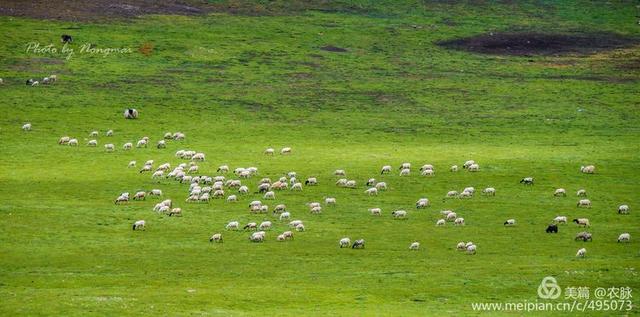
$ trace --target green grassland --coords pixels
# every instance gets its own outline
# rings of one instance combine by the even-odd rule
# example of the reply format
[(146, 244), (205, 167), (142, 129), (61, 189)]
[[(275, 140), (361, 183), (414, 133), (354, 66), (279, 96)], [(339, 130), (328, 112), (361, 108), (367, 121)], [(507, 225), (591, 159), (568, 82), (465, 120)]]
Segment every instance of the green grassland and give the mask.
[[(610, 32), (639, 37), (635, 2), (436, 2), (359, 1), (348, 5), (339, 1), (331, 11), (299, 10), (268, 15), (145, 16), (135, 20), (76, 23), (0, 16), (0, 74), (6, 83), (0, 87), (0, 153), (0, 314), (6, 316), (165, 315), (169, 316), (316, 315), (366, 316), (373, 315), (474, 315), (471, 302), (537, 300), (536, 290), (543, 276), (555, 276), (561, 286), (613, 287), (628, 286), (639, 291), (640, 188), (639, 181), (640, 133), (638, 46), (589, 55), (545, 56), (511, 56), (483, 55), (444, 49), (434, 42), (490, 32), (522, 30), (544, 32)], [(276, 243), (275, 236), (287, 227), (278, 221), (264, 244), (249, 243), (247, 232), (224, 232), (225, 223), (274, 220), (273, 215), (250, 215), (246, 204), (261, 195), (244, 195), (237, 204), (215, 199), (208, 204), (186, 204), (187, 186), (171, 180), (157, 180), (126, 167), (129, 160), (181, 163), (173, 154), (181, 148), (205, 152), (208, 160), (199, 165), (202, 174), (216, 175), (217, 165), (258, 166), (261, 175), (244, 182), (254, 191), (260, 177), (277, 178), (290, 171), (319, 178), (320, 184), (297, 192), (278, 192), (274, 203), (285, 203), (295, 219), (303, 219), (307, 228), (290, 242)], [(181, 219), (153, 213), (154, 199), (117, 206), (112, 203), (119, 193), (159, 188), (185, 211)], [(543, 233), (547, 225), (556, 215), (590, 218), (594, 242), (580, 243), (572, 239), (581, 229), (573, 224), (561, 225), (557, 236)], [(28, 42), (53, 43), (60, 50), (59, 35), (73, 33), (76, 54), (67, 60), (62, 54), (36, 54), (24, 51)], [(380, 166), (404, 163), (436, 165), (436, 177), (379, 175)], [(184, 131), (185, 141), (170, 141), (167, 148), (121, 150), (122, 145), (148, 135), (154, 144), (166, 131)], [(497, 196), (443, 201), (446, 191), (495, 186)], [(442, 209), (453, 209), (467, 221), (465, 227), (434, 226)], [(103, 55), (77, 53), (83, 43), (95, 43), (99, 48), (130, 47), (133, 53)], [(366, 197), (364, 183), (370, 176), (388, 182), (390, 189), (376, 197)], [(356, 190), (336, 188), (333, 170), (341, 168), (360, 184)], [(336, 196), (338, 204), (312, 216), (304, 203)], [(367, 239), (365, 250), (338, 249), (338, 240), (345, 236)], [(448, 167), (474, 158), (481, 166), (480, 173), (448, 172)], [(27, 87), (24, 80), (58, 73), (56, 85)], [(577, 209), (575, 191), (586, 188), (594, 208)], [(457, 242), (472, 240), (479, 250), (473, 257), (454, 250)], [(292, 146), (291, 156), (263, 156), (264, 148)], [(82, 146), (76, 148), (56, 145), (60, 135), (78, 137)], [(122, 120), (122, 110), (131, 106), (140, 110), (139, 120)], [(92, 130), (100, 130), (97, 149), (84, 146)], [(420, 197), (429, 197), (433, 206), (417, 211), (413, 204)], [(408, 209), (408, 220), (393, 220), (390, 214), (393, 209)], [(209, 244), (208, 239), (213, 232), (223, 232), (224, 244)], [(147, 231), (131, 231), (132, 221), (146, 219)], [(621, 232), (630, 232), (633, 241), (624, 245), (615, 241)], [(595, 163), (597, 174), (580, 174), (579, 167)], [(536, 178), (535, 186), (524, 187), (517, 182), (528, 175)], [(560, 186), (568, 190), (567, 198), (553, 198), (553, 191)], [(617, 205), (630, 204), (631, 215), (617, 215)], [(370, 217), (367, 208), (383, 207), (383, 217)], [(326, 44), (348, 49), (343, 53), (320, 50)], [(106, 154), (102, 145), (115, 142), (116, 152)], [(415, 239), (423, 245), (418, 252), (407, 250)], [(137, 50), (147, 42), (154, 48), (146, 55)], [(587, 258), (576, 259), (575, 252), (586, 246)], [(518, 226), (506, 228), (501, 223), (515, 217)], [(20, 131), (25, 121), (34, 124), (31, 132)], [(633, 309), (626, 314), (639, 314), (637, 292)], [(103, 136), (108, 128), (116, 131), (113, 137)]]

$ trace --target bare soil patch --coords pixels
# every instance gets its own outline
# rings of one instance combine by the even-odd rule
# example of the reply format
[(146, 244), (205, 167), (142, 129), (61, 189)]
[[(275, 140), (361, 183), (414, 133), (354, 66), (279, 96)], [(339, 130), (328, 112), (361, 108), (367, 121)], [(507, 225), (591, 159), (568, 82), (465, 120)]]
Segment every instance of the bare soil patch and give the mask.
[(531, 56), (538, 55), (588, 55), (603, 51), (632, 46), (640, 43), (640, 39), (628, 37), (614, 33), (557, 34), (537, 33), (490, 33), (467, 38), (449, 40), (436, 43), (441, 46), (452, 49), (463, 50), (477, 53), (499, 55)]

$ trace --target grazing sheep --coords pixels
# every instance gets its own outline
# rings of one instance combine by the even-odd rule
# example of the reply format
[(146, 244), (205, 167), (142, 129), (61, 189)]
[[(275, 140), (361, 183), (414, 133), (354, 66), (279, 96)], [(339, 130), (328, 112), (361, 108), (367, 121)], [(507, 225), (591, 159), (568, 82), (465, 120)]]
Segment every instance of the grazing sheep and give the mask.
[(272, 222), (270, 221), (264, 221), (259, 225), (259, 229), (262, 230), (270, 230), (272, 226)]
[(406, 218), (407, 214), (408, 213), (404, 210), (397, 210), (390, 213), (392, 214), (394, 218), (400, 219), (402, 218)]
[(371, 187), (364, 191), (364, 193), (370, 196), (377, 195), (378, 193), (378, 189), (374, 187)]
[(263, 153), (265, 154), (263, 155), (273, 155), (275, 152), (276, 151), (272, 148), (268, 148), (266, 149), (265, 149)]
[(421, 173), (422, 176), (434, 176), (435, 174), (434, 170), (428, 169), (427, 170), (423, 170)]
[(467, 161), (463, 164), (463, 169), (466, 169), (473, 164), (477, 163), (473, 160), (469, 160)]
[(426, 198), (420, 198), (416, 203), (416, 208), (418, 209), (425, 208), (429, 206), (430, 206), (430, 201)]
[(26, 123), (22, 126), (22, 130), (25, 131), (31, 131), (32, 127), (32, 124), (30, 123)]
[(276, 213), (281, 213), (286, 211), (286, 205), (282, 204), (279, 204), (274, 207), (273, 211), (274, 215)]
[(301, 232), (305, 231), (305, 227), (304, 224), (301, 223), (297, 225), (296, 224), (295, 229), (296, 231)]
[(366, 186), (372, 186), (376, 185), (376, 179), (374, 178), (369, 178), (367, 182), (366, 181)]
[(339, 247), (342, 248), (347, 247), (347, 248), (351, 245), (351, 241), (350, 238), (346, 237), (343, 237), (339, 242)]
[(221, 243), (223, 242), (223, 238), (221, 233), (216, 233), (211, 236), (209, 240), (211, 242), (216, 242)]
[(357, 182), (354, 180), (349, 180), (345, 183), (344, 187), (353, 189), (357, 187)]
[(383, 175), (381, 174), (390, 173), (392, 171), (392, 167), (390, 165), (386, 165), (382, 167), (381, 172), (380, 174)]
[(169, 140), (173, 138), (173, 134), (170, 132), (166, 132), (163, 137), (164, 139)]
[(184, 133), (180, 132), (175, 132), (173, 135), (173, 139), (178, 141), (183, 140), (184, 140), (186, 136), (185, 135)]
[(578, 219), (573, 219), (572, 222), (574, 222), (579, 226), (590, 227), (590, 224), (588, 219), (586, 218), (576, 218)]
[(444, 219), (439, 219), (438, 221), (437, 219), (436, 226), (444, 226), (446, 224), (446, 220)]
[(558, 233), (558, 226), (555, 224), (550, 224), (546, 229), (546, 233)]
[(399, 170), (407, 169), (411, 169), (411, 163), (405, 162), (404, 164), (403, 162), (399, 168)]
[(242, 194), (246, 194), (249, 193), (249, 189), (248, 187), (243, 185), (238, 188), (238, 193)]
[(298, 182), (294, 183), (291, 187), (290, 190), (295, 191), (293, 190), (298, 191), (302, 191), (302, 183)]
[(566, 192), (564, 188), (559, 188), (555, 190), (554, 195), (555, 196), (557, 197), (560, 196), (566, 197)]
[(268, 199), (272, 200), (275, 199), (275, 192), (271, 191), (269, 191), (264, 194), (263, 199)]
[(591, 208), (591, 201), (587, 199), (582, 199), (578, 201), (577, 206), (578, 207), (582, 207)]
[(592, 234), (587, 232), (580, 232), (576, 235), (575, 240), (576, 241), (581, 240), (584, 242), (588, 241), (592, 241)]
[(447, 198), (454, 198), (459, 196), (459, 195), (458, 191), (448, 191), (446, 195)]
[(576, 254), (576, 257), (585, 257), (587, 250), (586, 252), (586, 248), (582, 248), (578, 250)]
[(152, 179), (161, 178), (163, 177), (164, 173), (165, 172), (161, 170), (159, 171), (155, 171), (152, 175)]
[(379, 190), (379, 191), (386, 190), (387, 190), (387, 183), (385, 182), (380, 182), (375, 184), (375, 188)]
[(380, 208), (371, 208), (367, 210), (373, 215), (375, 215), (380, 216), (382, 213), (382, 209)]
[(334, 173), (335, 176), (346, 176), (346, 174), (345, 170), (339, 169), (337, 170), (335, 170)]
[(410, 250), (418, 250), (420, 246), (420, 243), (416, 241), (416, 242), (411, 243), (409, 247)]
[(133, 226), (133, 230), (140, 230), (140, 229), (144, 230), (146, 229), (145, 224), (146, 226), (146, 222), (143, 220), (139, 220), (135, 222), (134, 222)]
[(617, 240), (617, 242), (629, 242), (631, 237), (629, 233), (623, 233), (621, 234), (620, 234)]
[(125, 109), (124, 114), (124, 118), (127, 119), (134, 119), (138, 118), (138, 111), (135, 109), (131, 109)]
[(31, 84), (32, 87), (37, 86), (39, 85), (39, 81), (33, 81)]
[(335, 186), (343, 187), (345, 186), (348, 180), (344, 178), (340, 179), (338, 179), (335, 184), (337, 185)]
[(464, 191), (458, 195), (458, 198), (471, 198), (473, 196), (473, 192), (467, 191), (466, 190)]
[(231, 195), (227, 197), (227, 202), (237, 202), (237, 196), (235, 195)]
[(556, 223), (562, 223), (566, 224), (567, 222), (567, 217), (565, 216), (558, 216), (553, 219), (553, 221)]
[(454, 221), (454, 225), (465, 225), (465, 223), (464, 218), (456, 218)]
[(192, 161), (205, 161), (205, 154), (203, 153), (195, 153), (191, 158)]
[(126, 142), (128, 143), (123, 144), (123, 148), (124, 150), (128, 150), (132, 149), (133, 145), (131, 142)]
[(504, 222), (504, 226), (512, 226), (516, 224), (516, 223), (515, 219), (509, 219)]
[(70, 140), (70, 137), (66, 136), (64, 136), (59, 139), (58, 144), (62, 145), (66, 145)]
[(297, 177), (297, 173), (295, 171), (291, 171), (287, 173), (287, 177), (292, 178)]
[(91, 139), (93, 140), (89, 140), (87, 143), (87, 146), (92, 147), (96, 147), (98, 145), (98, 141), (94, 139)]
[(130, 161), (128, 164), (128, 168), (135, 167), (136, 167), (137, 162), (134, 160), (135, 161)]
[(109, 136), (113, 136), (114, 131), (110, 129), (111, 130), (109, 130), (106, 132), (106, 136), (111, 137)]
[(133, 200), (146, 200), (146, 192), (142, 191), (139, 191), (135, 193), (133, 197)]
[(580, 171), (583, 173), (589, 174), (593, 174), (595, 171), (595, 166), (593, 165), (589, 165), (587, 166), (581, 166)]
[(630, 209), (628, 205), (624, 204), (625, 205), (620, 205), (618, 208), (618, 213), (621, 214), (629, 214)]
[(317, 207), (312, 207), (310, 211), (313, 214), (320, 214), (322, 211), (322, 207), (320, 206), (315, 206)]
[(458, 167), (457, 165), (453, 165), (450, 167), (450, 171), (452, 172), (456, 172), (458, 171)]
[(434, 170), (434, 166), (431, 164), (427, 164), (423, 165), (420, 169), (420, 171), (429, 170)]
[(448, 214), (447, 212), (445, 219), (446, 217), (446, 220), (450, 221), (454, 221), (458, 218), (456, 213), (454, 212), (449, 212)]
[(232, 230), (230, 229), (237, 230), (239, 229), (239, 222), (237, 221), (231, 221), (224, 227), (228, 230)]
[(79, 143), (77, 139), (73, 138), (69, 140), (68, 145), (71, 146), (78, 146)]
[(226, 193), (222, 190), (217, 190), (213, 193), (212, 197), (216, 199), (219, 198), (224, 198), (225, 194)]
[(472, 244), (466, 247), (467, 254), (476, 254), (476, 245)]
[(410, 174), (410, 169), (402, 169), (400, 172), (399, 176), (409, 176)]
[(257, 223), (255, 222), (251, 222), (249, 223), (242, 228), (245, 230), (256, 230), (257, 228)]
[(253, 242), (264, 242), (265, 237), (265, 233), (262, 231), (258, 231), (260, 232), (254, 232), (249, 238), (250, 241)]
[(460, 251), (463, 251), (467, 249), (467, 246), (465, 242), (460, 242), (456, 245), (456, 249)]
[(152, 189), (148, 194), (149, 196), (160, 197), (163, 195), (162, 190), (158, 189)]
[(287, 224), (291, 227), (296, 227), (298, 225), (304, 223), (300, 220), (294, 220), (288, 223), (290, 224)]
[(159, 140), (157, 143), (157, 149), (167, 148), (166, 147), (166, 141), (164, 140)]
[(336, 205), (336, 198), (331, 197), (327, 197), (326, 199), (325, 197), (325, 204), (328, 205)]
[(492, 187), (488, 187), (482, 190), (482, 194), (486, 195), (487, 196), (495, 196), (496, 192), (496, 189)]
[(356, 239), (352, 246), (352, 249), (364, 249), (365, 247), (365, 240), (363, 239), (358, 239), (357, 241)]
[(534, 180), (533, 177), (526, 177), (521, 179), (520, 183), (523, 183), (525, 185), (532, 185), (534, 184)]
[(285, 220), (286, 219), (290, 219), (290, 212), (284, 212), (280, 214), (279, 219), (281, 221)]
[(468, 166), (467, 170), (470, 172), (477, 172), (481, 169), (480, 168), (478, 164), (472, 164)]
[[(203, 193), (198, 199), (198, 201), (203, 202), (204, 202), (208, 203), (210, 199), (210, 197), (209, 193)], [(216, 198), (218, 197), (213, 197)]]
[(313, 186), (317, 185), (318, 181), (317, 182), (317, 178), (313, 177), (308, 178), (305, 182), (305, 185), (309, 186)]
[(284, 235), (281, 234), (277, 236), (277, 241), (281, 241), (279, 242), (285, 241), (285, 239), (286, 239)]
[[(182, 209), (180, 208), (173, 208), (168, 214), (168, 216), (182, 216)], [(163, 206), (163, 207), (167, 207), (168, 208), (167, 206)]]
[(286, 231), (282, 233), (282, 237), (283, 235), (285, 239), (293, 239), (294, 236), (292, 231)]
[(586, 197), (587, 195), (587, 193), (585, 189), (581, 189), (577, 191), (576, 194), (579, 197)]
[(128, 203), (129, 201), (129, 197), (127, 192), (126, 194), (128, 195), (121, 195), (118, 197), (116, 199), (114, 203), (117, 204)]
[(280, 154), (283, 155), (287, 154), (291, 154), (292, 150), (290, 147), (285, 147), (281, 149)]

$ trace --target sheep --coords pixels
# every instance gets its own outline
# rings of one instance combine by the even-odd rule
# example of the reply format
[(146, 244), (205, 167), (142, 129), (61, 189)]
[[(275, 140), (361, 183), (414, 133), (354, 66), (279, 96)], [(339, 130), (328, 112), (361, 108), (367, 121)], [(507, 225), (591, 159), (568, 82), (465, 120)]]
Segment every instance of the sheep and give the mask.
[(469, 160), (467, 161), (463, 164), (463, 169), (466, 169), (473, 164), (477, 163), (473, 160)]
[(420, 198), (416, 203), (416, 209), (418, 209), (425, 208), (430, 206), (430, 201), (426, 198)]
[(290, 212), (284, 212), (280, 214), (279, 219), (281, 221), (285, 220), (286, 219), (290, 219)]
[(339, 169), (337, 170), (335, 170), (334, 173), (335, 176), (346, 176), (346, 174), (345, 170)]
[(146, 230), (146, 226), (145, 228), (146, 223), (145, 220), (139, 220), (135, 222), (134, 221), (132, 229), (133, 227), (133, 231), (143, 229), (141, 230)]
[[(166, 171), (170, 169), (171, 167), (169, 163), (165, 163), (161, 164), (156, 170), (158, 171), (159, 170)], [(151, 164), (145, 164), (148, 165), (153, 165)]]
[(379, 190), (379, 191), (386, 190), (387, 190), (387, 186), (386, 182), (380, 182), (375, 184), (375, 188)]
[(453, 165), (450, 167), (450, 171), (452, 172), (456, 172), (458, 171), (458, 167), (457, 165)]
[(286, 210), (286, 205), (282, 204), (279, 204), (274, 207), (273, 212), (274, 214), (279, 213), (285, 212)]
[(380, 174), (383, 175), (381, 174), (390, 173), (392, 171), (392, 167), (390, 165), (386, 165), (382, 167), (381, 170)]
[(133, 145), (131, 142), (126, 142), (128, 143), (123, 144), (123, 150), (128, 150), (132, 149)]
[(585, 257), (587, 250), (586, 252), (586, 248), (582, 248), (578, 250), (576, 254), (576, 257)]
[(114, 203), (116, 204), (120, 204), (129, 202), (129, 196), (127, 195), (119, 195), (121, 196), (117, 197)]
[(347, 247), (347, 248), (351, 245), (351, 241), (350, 238), (346, 237), (345, 237), (341, 239), (340, 239), (339, 243), (339, 247), (342, 248)]
[(400, 172), (399, 176), (409, 176), (410, 174), (410, 169), (402, 169)]
[[(210, 199), (210, 194), (208, 193), (203, 193), (198, 199), (198, 201), (203, 202), (204, 202), (208, 203)], [(213, 198), (218, 198), (216, 197), (215, 197)]]
[(152, 165), (154, 164), (154, 160), (148, 160), (143, 164), (146, 165)]
[(456, 247), (457, 250), (462, 251), (466, 250), (467, 248), (466, 243), (464, 242), (459, 242)]
[(282, 237), (283, 235), (285, 239), (293, 239), (294, 236), (292, 231), (286, 231), (282, 233)]
[(258, 231), (260, 232), (254, 232), (249, 238), (250, 241), (253, 242), (263, 242), (265, 238), (265, 233), (262, 231)]
[(367, 182), (366, 181), (366, 186), (372, 186), (376, 185), (376, 179), (374, 178), (369, 178)]
[(625, 205), (620, 205), (618, 208), (618, 214), (629, 214), (630, 209), (628, 205), (624, 204)]
[(211, 242), (215, 242), (222, 243), (223, 241), (223, 237), (221, 233), (216, 233), (211, 236), (209, 240)]
[(452, 198), (452, 197), (454, 198), (459, 196), (459, 195), (458, 191), (448, 191), (446, 195), (447, 198)]
[(114, 131), (110, 129), (110, 130), (107, 131), (105, 135), (108, 137), (113, 136)]
[(264, 221), (259, 225), (259, 229), (262, 230), (270, 230), (272, 226), (272, 222), (270, 221)]
[(268, 148), (264, 150), (263, 154), (266, 155), (274, 155), (275, 151), (273, 148)]
[[(168, 214), (168, 216), (182, 216), (182, 209), (180, 208), (173, 208)], [(167, 206), (163, 206), (163, 207), (167, 207), (168, 208)]]
[(249, 204), (249, 207), (260, 206), (262, 205), (261, 201), (257, 200), (253, 200), (255, 201), (251, 201)]
[(480, 168), (478, 164), (472, 164), (468, 166), (467, 171), (472, 172), (477, 172), (481, 169)]
[(232, 230), (230, 229), (237, 230), (239, 229), (239, 222), (237, 221), (231, 221), (224, 227), (228, 230)]
[(245, 230), (256, 230), (257, 228), (257, 223), (255, 222), (251, 222), (249, 223), (242, 228)]
[(545, 231), (547, 232), (545, 233), (558, 233), (558, 226), (555, 224), (552, 224), (548, 225)]
[(436, 226), (444, 226), (446, 224), (446, 220), (444, 219), (439, 219), (438, 221), (437, 219)]
[(473, 196), (473, 192), (467, 191), (466, 190), (464, 191), (458, 195), (458, 198), (471, 198)]
[(93, 140), (89, 140), (87, 143), (87, 146), (92, 147), (96, 147), (98, 145), (98, 141), (94, 139), (91, 139)]
[(297, 177), (297, 173), (295, 171), (291, 171), (287, 173), (287, 177), (292, 178)]
[(621, 234), (620, 234), (617, 240), (617, 242), (629, 242), (631, 237), (629, 233), (623, 233)]
[(336, 205), (336, 198), (332, 197), (328, 197), (326, 198), (325, 199), (325, 204), (328, 205)]
[(124, 110), (124, 118), (127, 119), (136, 119), (138, 116), (138, 111), (135, 109), (130, 108)]
[(446, 214), (446, 220), (451, 221), (455, 221), (453, 220), (457, 219), (457, 214), (454, 212), (450, 212)]
[(363, 239), (358, 239), (357, 241), (356, 239), (352, 246), (352, 249), (364, 249), (365, 247), (365, 240)]
[(506, 226), (514, 226), (516, 224), (516, 220), (514, 219), (509, 219), (505, 221), (503, 225)]
[(172, 201), (171, 199), (167, 199), (161, 202), (161, 204), (165, 206), (172, 207), (173, 205), (172, 206)]
[(399, 168), (399, 170), (407, 169), (411, 169), (411, 163), (405, 162), (404, 164), (403, 162)]
[(300, 224), (304, 223), (300, 220), (294, 220), (288, 223), (290, 224), (287, 224), (291, 227), (295, 227), (299, 224)]
[(357, 182), (354, 180), (349, 180), (345, 183), (344, 187), (353, 189), (357, 187)]
[(22, 126), (22, 130), (25, 131), (31, 131), (32, 127), (32, 124), (30, 123), (26, 123)]
[(286, 239), (284, 235), (280, 234), (281, 235), (278, 235), (276, 239), (278, 239), (276, 240), (281, 242), (286, 240), (284, 239)]
[(290, 190), (302, 191), (302, 184), (303, 183), (298, 182), (294, 183), (291, 187)]
[(482, 194), (488, 196), (495, 196), (496, 192), (496, 189), (492, 187), (488, 187), (482, 190)]
[(427, 164), (423, 165), (420, 169), (420, 171), (429, 170), (434, 170), (434, 166), (431, 164)]
[(169, 140), (173, 138), (173, 134), (170, 132), (166, 132), (163, 137), (163, 139)]
[(159, 140), (156, 145), (157, 149), (161, 149), (166, 148), (166, 141), (164, 140)]
[(205, 154), (203, 153), (195, 153), (191, 158), (192, 161), (205, 161)]
[(162, 190), (158, 189), (152, 189), (152, 190), (148, 192), (148, 194), (149, 196), (160, 197), (163, 195)]
[(248, 187), (243, 185), (238, 188), (238, 193), (243, 194), (247, 194), (249, 193), (249, 189)]
[(476, 245), (472, 244), (466, 247), (467, 254), (476, 254)]
[(219, 198), (224, 198), (225, 196), (225, 192), (222, 190), (217, 190), (213, 193), (212, 197), (216, 199)]
[(136, 167), (137, 162), (134, 160), (135, 161), (130, 161), (128, 164), (128, 168), (135, 167)]
[(567, 217), (565, 216), (557, 216), (552, 220), (556, 223), (562, 223), (566, 224), (567, 222)]
[(194, 166), (190, 166), (187, 172), (188, 173), (190, 174), (197, 173), (199, 169), (200, 168), (196, 165), (192, 165)]
[(198, 202), (200, 200), (200, 196), (199, 198), (198, 194), (191, 194), (186, 200), (185, 198), (185, 202)]
[(561, 196), (566, 197), (566, 192), (564, 188), (560, 188), (556, 189), (553, 195), (556, 197)]
[(175, 132), (173, 135), (173, 139), (178, 141), (183, 140), (184, 140), (186, 136), (185, 135), (184, 133), (180, 132)]
[(285, 147), (281, 149), (280, 154), (282, 155), (291, 154), (292, 150), (290, 147)]
[(320, 214), (322, 211), (322, 207), (320, 206), (315, 206), (317, 207), (312, 207), (311, 210), (310, 210), (312, 214)]
[(309, 208), (320, 207), (321, 207), (321, 204), (318, 202), (312, 202), (307, 204)]
[(595, 166), (593, 165), (589, 165), (587, 166), (581, 166), (580, 170), (582, 173), (589, 174), (593, 174), (595, 171)]
[(142, 191), (139, 191), (135, 193), (133, 197), (133, 200), (146, 200), (146, 192)]
[(237, 202), (237, 196), (235, 195), (231, 195), (227, 197), (227, 202)]
[(295, 230), (299, 232), (305, 231), (305, 227), (304, 224), (301, 223), (295, 226)]
[(59, 139), (58, 144), (62, 145), (66, 145), (70, 140), (70, 137), (66, 136), (64, 136)]
[(454, 221), (454, 225), (460, 225), (464, 226), (465, 224), (464, 218), (456, 218)]
[(422, 176), (434, 176), (435, 174), (434, 170), (428, 169), (427, 170), (423, 170), (421, 173)]
[[(153, 173), (151, 178), (154, 179), (163, 177), (164, 173), (164, 171), (160, 170), (161, 171), (156, 171)], [(146, 167), (149, 165), (144, 166)]]
[(229, 166), (225, 165), (222, 165), (218, 167), (217, 170), (218, 173), (228, 173), (229, 171)]
[(313, 186), (317, 185), (318, 181), (317, 182), (317, 178), (313, 177), (309, 177), (311, 178), (307, 178), (306, 182), (305, 180), (305, 185), (309, 186)]
[(77, 139), (73, 138), (69, 140), (68, 145), (71, 146), (78, 146), (79, 143)]
[(409, 247), (410, 250), (418, 250), (420, 246), (420, 243), (416, 241), (416, 242), (411, 243)]
[(575, 223), (579, 226), (588, 227), (590, 227), (590, 224), (588, 219), (586, 218), (576, 218), (578, 219), (574, 219), (571, 221)]
[(31, 84), (32, 87), (37, 86), (39, 85), (39, 81), (33, 81)]
[(378, 189), (374, 187), (371, 187), (364, 191), (364, 193), (370, 196), (377, 195), (378, 193)]
[(587, 193), (585, 189), (581, 189), (576, 192), (576, 196), (581, 197), (586, 197), (587, 195)]
[(579, 232), (576, 236), (574, 240), (576, 241), (581, 240), (584, 242), (588, 241), (592, 241), (592, 234), (587, 232)]
[(582, 207), (591, 208), (591, 201), (587, 199), (582, 199), (578, 201), (577, 206), (578, 207)]
[(396, 210), (392, 212), (393, 217), (397, 219), (406, 218), (407, 214), (408, 213), (404, 210)]
[(523, 183), (525, 185), (533, 185), (534, 183), (534, 178), (532, 177), (525, 177), (520, 180), (520, 183)]
[(272, 200), (275, 199), (275, 192), (271, 191), (269, 191), (264, 194), (263, 199), (268, 199)]
[(372, 214), (370, 215), (373, 215), (380, 216), (382, 213), (382, 209), (380, 208), (371, 208), (367, 210)]

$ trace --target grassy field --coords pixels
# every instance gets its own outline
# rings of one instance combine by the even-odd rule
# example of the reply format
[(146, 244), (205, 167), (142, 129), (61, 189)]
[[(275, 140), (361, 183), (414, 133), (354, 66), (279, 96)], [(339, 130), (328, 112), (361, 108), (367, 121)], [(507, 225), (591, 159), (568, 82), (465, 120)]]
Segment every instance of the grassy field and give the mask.
[[(327, 10), (291, 10), (277, 1), (274, 14), (249, 16), (220, 13), (191, 16), (150, 15), (136, 19), (80, 23), (0, 16), (0, 57), (1, 97), (0, 136), (0, 316), (40, 315), (76, 316), (95, 315), (329, 315), (352, 316), (387, 315), (475, 315), (470, 303), (536, 301), (541, 278), (554, 275), (561, 287), (640, 287), (638, 275), (640, 227), (639, 114), (640, 52), (637, 45), (598, 53), (551, 56), (484, 55), (441, 48), (436, 42), (491, 32), (613, 32), (638, 39), (636, 2), (553, 2), (477, 3), (340, 1)], [(205, 152), (208, 160), (200, 164), (201, 174), (216, 175), (217, 165), (258, 166), (260, 175), (243, 182), (254, 192), (261, 177), (277, 178), (292, 170), (303, 178), (317, 176), (320, 184), (300, 192), (280, 191), (269, 205), (285, 203), (295, 219), (302, 219), (307, 229), (283, 244), (274, 238), (288, 227), (278, 221), (264, 244), (249, 243), (247, 232), (226, 232), (223, 226), (229, 221), (276, 221), (274, 215), (250, 215), (246, 205), (260, 194), (243, 195), (237, 204), (215, 199), (208, 204), (185, 203), (188, 186), (171, 180), (156, 180), (127, 167), (128, 161), (180, 164), (174, 153), (181, 148)], [(112, 203), (120, 193), (159, 188), (185, 212), (181, 219), (153, 213), (154, 199), (119, 206)], [(557, 236), (543, 231), (556, 215), (590, 218), (593, 243), (572, 240), (581, 229), (574, 224), (561, 225)], [(148, 136), (154, 144), (167, 132), (184, 131), (187, 140), (169, 142), (167, 148), (122, 150), (122, 144)], [(74, 34), (73, 55), (27, 51), (29, 43), (51, 44), (61, 51), (60, 34)], [(442, 201), (447, 190), (496, 187), (497, 196)], [(443, 209), (452, 209), (465, 218), (466, 227), (434, 226)], [(340, 168), (360, 184), (356, 190), (337, 188), (333, 171)], [(366, 197), (364, 184), (371, 176), (391, 186), (377, 197)], [(338, 201), (319, 215), (309, 214), (306, 203), (332, 196)], [(338, 249), (338, 240), (344, 236), (367, 239), (365, 250)], [(479, 173), (448, 172), (449, 166), (473, 159), (482, 166)], [(86, 42), (101, 48), (130, 48), (130, 53), (93, 54), (79, 51)], [(55, 85), (25, 86), (24, 80), (58, 74), (59, 80)], [(585, 188), (594, 208), (577, 209), (575, 191)], [(479, 247), (476, 256), (454, 250), (458, 241), (472, 241)], [(293, 147), (291, 156), (263, 156), (265, 147)], [(63, 134), (79, 138), (81, 147), (58, 146), (57, 141)], [(416, 169), (427, 162), (436, 166), (436, 177), (421, 177)], [(395, 170), (403, 162), (413, 163), (413, 175), (401, 178)], [(122, 110), (133, 106), (141, 112), (138, 120), (122, 120)], [(631, 311), (589, 313), (593, 314), (640, 314), (636, 292)], [(84, 146), (93, 130), (100, 131), (98, 148)], [(427, 196), (433, 203), (428, 209), (415, 210), (415, 200)], [(212, 245), (207, 240), (213, 232), (223, 232), (225, 243)], [(394, 220), (389, 213), (396, 209), (407, 209), (408, 220)], [(145, 218), (147, 231), (131, 231), (132, 222)], [(596, 164), (597, 174), (580, 174), (580, 165)], [(525, 187), (517, 182), (526, 175), (535, 177), (536, 185)], [(628, 245), (615, 242), (622, 231), (633, 237)], [(395, 166), (392, 175), (379, 176), (381, 165)], [(617, 215), (620, 204), (630, 204), (631, 215)], [(370, 216), (367, 208), (383, 207), (382, 217)], [(553, 198), (554, 189), (567, 188), (566, 198)], [(411, 241), (421, 241), (420, 251), (408, 251)], [(576, 259), (575, 252), (586, 246), (587, 258)], [(105, 143), (116, 143), (115, 153), (104, 152)], [(23, 133), (20, 126), (31, 121), (34, 130)], [(509, 217), (519, 221), (515, 227), (502, 226)], [(347, 49), (343, 53), (322, 50), (327, 46)], [(103, 135), (108, 128), (116, 131), (111, 138)]]

